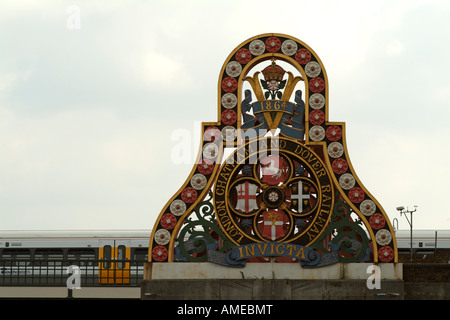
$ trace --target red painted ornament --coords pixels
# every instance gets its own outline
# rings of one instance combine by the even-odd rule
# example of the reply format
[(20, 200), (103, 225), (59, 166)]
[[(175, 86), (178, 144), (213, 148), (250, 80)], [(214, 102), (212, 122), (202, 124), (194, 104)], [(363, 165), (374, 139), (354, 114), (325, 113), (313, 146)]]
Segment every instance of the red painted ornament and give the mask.
[(359, 203), (363, 200), (365, 196), (364, 192), (361, 188), (357, 187), (353, 187), (349, 192), (348, 196), (351, 202), (354, 203)]
[(228, 109), (224, 111), (223, 110), (221, 119), (223, 123), (227, 125), (231, 125), (235, 123), (237, 119), (236, 111)]
[(333, 172), (335, 172), (337, 174), (341, 174), (345, 173), (348, 169), (348, 165), (347, 161), (341, 158), (340, 158), (333, 160), (332, 166)]
[(167, 249), (163, 246), (159, 246), (161, 245), (154, 247), (152, 251), (152, 256), (153, 260), (160, 262), (161, 262), (167, 259), (168, 254), (167, 253)]
[(182, 192), (181, 194), (182, 200), (186, 203), (193, 203), (197, 198), (197, 192), (194, 188), (190, 187), (186, 187)]
[(323, 91), (325, 87), (325, 83), (323, 79), (318, 77), (317, 77), (310, 80), (309, 85), (310, 90), (315, 93), (318, 93)]
[(311, 123), (314, 125), (320, 125), (324, 122), (325, 118), (323, 111), (319, 110), (312, 110), (309, 117)]
[(265, 43), (266, 49), (269, 52), (273, 53), (279, 51), (281, 47), (281, 42), (279, 38), (275, 37), (269, 37), (266, 41)]
[(205, 130), (204, 137), (204, 141), (212, 142), (217, 140), (221, 138), (221, 131), (216, 127), (209, 127)]
[(386, 222), (385, 218), (381, 214), (377, 213), (375, 214), (374, 214), (370, 217), (369, 222), (370, 224), (373, 229), (378, 230), (384, 227)]
[(303, 65), (307, 63), (311, 60), (311, 54), (308, 50), (304, 49), (299, 49), (295, 55), (295, 58), (297, 62)]
[(204, 175), (208, 175), (211, 174), (214, 168), (214, 162), (208, 159), (202, 159), (200, 163), (198, 165), (198, 171)]
[(328, 140), (333, 141), (338, 141), (342, 136), (342, 131), (340, 127), (338, 126), (331, 126), (327, 128), (326, 132), (326, 136)]
[(378, 253), (379, 259), (383, 262), (389, 262), (393, 260), (394, 256), (394, 251), (391, 247), (387, 246), (384, 246), (380, 248)]
[(164, 229), (170, 230), (174, 228), (176, 224), (177, 220), (175, 216), (174, 215), (170, 213), (167, 213), (163, 215), (161, 219), (161, 224)]
[(241, 48), (236, 52), (235, 57), (238, 62), (242, 64), (246, 64), (247, 63), (252, 59), (252, 56), (251, 51), (245, 48)]
[(235, 78), (229, 77), (227, 77), (223, 79), (222, 84), (222, 89), (226, 92), (234, 92), (237, 88), (237, 81)]

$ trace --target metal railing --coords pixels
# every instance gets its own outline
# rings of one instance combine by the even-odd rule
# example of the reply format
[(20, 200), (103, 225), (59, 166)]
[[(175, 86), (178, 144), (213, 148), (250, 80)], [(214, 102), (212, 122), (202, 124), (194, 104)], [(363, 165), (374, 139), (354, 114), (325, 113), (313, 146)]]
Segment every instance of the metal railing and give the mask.
[(0, 286), (82, 286), (86, 287), (109, 286), (124, 286), (137, 287), (143, 279), (143, 272), (144, 260), (87, 260), (83, 259), (77, 260), (41, 260), (19, 259), (10, 260), (0, 259)]

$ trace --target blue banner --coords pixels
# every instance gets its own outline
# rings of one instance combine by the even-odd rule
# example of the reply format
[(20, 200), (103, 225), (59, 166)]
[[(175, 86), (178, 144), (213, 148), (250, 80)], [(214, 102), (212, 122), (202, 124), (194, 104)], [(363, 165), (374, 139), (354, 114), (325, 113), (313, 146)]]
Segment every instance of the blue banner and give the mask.
[(287, 257), (299, 259), (300, 265), (304, 268), (313, 268), (327, 266), (339, 262), (339, 257), (338, 252), (328, 252), (324, 254), (321, 254), (308, 247), (286, 243), (272, 242), (264, 242), (260, 243), (254, 243), (246, 245), (233, 247), (230, 251), (224, 253), (213, 250), (207, 250), (208, 261), (224, 266), (242, 268), (246, 266), (246, 259), (257, 257)]
[[(296, 92), (295, 99), (295, 103), (279, 100), (267, 100), (251, 103), (251, 92), (245, 92), (246, 96), (242, 103), (242, 112), (244, 121), (241, 127), (249, 138), (259, 135), (265, 135), (266, 129), (272, 127), (273, 122), (278, 121), (274, 124), (280, 129), (282, 134), (289, 137), (297, 139), (303, 139), (304, 135), (304, 119), (305, 105), (301, 97), (301, 92), (300, 90)], [(247, 113), (245, 113), (251, 110), (252, 108), (254, 116)], [(281, 117), (276, 114), (282, 113)]]

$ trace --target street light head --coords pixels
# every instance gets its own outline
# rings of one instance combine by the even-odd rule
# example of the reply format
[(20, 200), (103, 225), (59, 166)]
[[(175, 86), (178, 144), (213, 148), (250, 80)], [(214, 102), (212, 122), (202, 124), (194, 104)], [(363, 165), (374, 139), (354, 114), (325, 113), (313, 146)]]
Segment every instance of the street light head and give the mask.
[(403, 211), (405, 209), (404, 206), (400, 206), (396, 208), (398, 211)]

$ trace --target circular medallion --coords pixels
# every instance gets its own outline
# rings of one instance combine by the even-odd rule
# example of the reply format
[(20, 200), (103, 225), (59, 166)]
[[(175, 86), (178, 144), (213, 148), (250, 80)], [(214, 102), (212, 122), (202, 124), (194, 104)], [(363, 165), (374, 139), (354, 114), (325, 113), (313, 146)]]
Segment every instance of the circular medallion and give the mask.
[[(325, 165), (317, 154), (304, 145), (294, 140), (279, 137), (251, 140), (239, 148), (225, 161), (217, 175), (214, 190), (214, 202), (216, 218), (223, 232), (237, 245), (269, 241), (286, 242), (304, 245), (314, 242), (324, 230), (331, 215), (334, 200), (333, 183)], [(304, 223), (300, 224), (296, 223), (300, 218)]]
[(371, 216), (376, 210), (376, 206), (374, 202), (372, 200), (368, 199), (363, 201), (362, 201), (360, 205), (360, 211), (366, 216)]
[(265, 45), (263, 41), (259, 40), (255, 40), (250, 43), (249, 48), (250, 52), (255, 56), (258, 56), (265, 52)]
[(236, 139), (237, 135), (237, 129), (232, 126), (224, 126), (221, 133), (222, 135), (222, 139), (227, 142), (233, 141)]
[(305, 69), (305, 73), (306, 73), (308, 77), (316, 77), (321, 73), (321, 69), (320, 64), (314, 61), (310, 61), (310, 62), (306, 64)]
[(321, 109), (325, 104), (325, 99), (323, 95), (319, 93), (315, 93), (309, 97), (309, 102), (310, 106), (314, 109)]
[(391, 262), (394, 258), (394, 251), (391, 247), (387, 246), (384, 246), (380, 248), (378, 254), (379, 259), (383, 262)]
[(207, 175), (211, 174), (214, 168), (214, 162), (208, 159), (202, 159), (200, 163), (199, 163), (197, 167), (199, 172), (203, 174), (203, 175)]
[(245, 48), (242, 48), (238, 50), (235, 55), (236, 60), (241, 64), (245, 64), (249, 62), (252, 58), (252, 54), (251, 54), (250, 50), (249, 50)]
[(231, 125), (235, 123), (237, 119), (236, 111), (229, 109), (222, 111), (222, 116), (221, 118), (222, 122), (226, 125)]
[(195, 201), (197, 198), (197, 192), (194, 188), (190, 187), (187, 187), (182, 191), (181, 195), (182, 199), (184, 202), (189, 204), (195, 202)]
[(342, 156), (344, 151), (342, 144), (338, 142), (332, 142), (334, 143), (330, 143), (327, 149), (328, 150), (328, 154), (333, 158), (338, 158)]
[(212, 141), (220, 140), (221, 136), (221, 134), (220, 130), (216, 127), (208, 127), (205, 131), (203, 137), (203, 141), (214, 142)]
[(369, 223), (373, 229), (378, 230), (384, 227), (386, 222), (386, 221), (383, 215), (376, 213), (371, 216), (369, 220)]
[(348, 173), (346, 173), (342, 175), (339, 180), (339, 185), (345, 190), (349, 190), (354, 187), (355, 183), (355, 180), (352, 174)]
[(375, 236), (377, 244), (384, 246), (388, 244), (392, 241), (392, 236), (390, 232), (389, 231), (385, 229), (378, 230)]
[(156, 262), (161, 262), (167, 259), (168, 254), (167, 253), (167, 249), (163, 246), (159, 245), (155, 247), (154, 247), (152, 251), (152, 256), (153, 260), (158, 261)]
[(337, 174), (341, 174), (345, 173), (348, 169), (348, 165), (347, 161), (341, 158), (340, 158), (333, 160), (332, 166), (333, 172), (335, 172)]
[(324, 139), (325, 135), (325, 131), (323, 127), (319, 126), (314, 126), (310, 129), (309, 133), (309, 137), (314, 141), (321, 141)]
[(303, 65), (307, 63), (311, 60), (311, 54), (307, 49), (301, 48), (303, 49), (299, 49), (295, 55), (295, 59), (298, 63)]
[(325, 120), (325, 116), (323, 112), (324, 111), (318, 110), (312, 110), (309, 117), (311, 123), (314, 125), (321, 125)]
[(205, 188), (207, 181), (206, 177), (203, 174), (199, 173), (198, 173), (193, 175), (190, 182), (191, 182), (192, 187), (196, 190), (201, 190)]
[(281, 49), (284, 54), (290, 56), (294, 55), (297, 51), (297, 49), (298, 47), (296, 42), (292, 40), (285, 40), (282, 44)]
[(176, 199), (170, 205), (170, 212), (176, 216), (180, 216), (184, 214), (186, 210), (186, 205), (182, 200)]
[(203, 157), (207, 159), (215, 159), (218, 155), (219, 150), (217, 144), (210, 142), (212, 143), (206, 143), (203, 148)]
[(174, 228), (176, 224), (177, 220), (175, 216), (174, 215), (170, 213), (167, 213), (163, 215), (160, 222), (163, 228), (170, 230)]
[(309, 88), (312, 92), (317, 93), (321, 92), (323, 91), (325, 87), (325, 83), (323, 79), (316, 77), (317, 78), (312, 78), (309, 82)]
[(364, 191), (360, 188), (358, 187), (354, 187), (349, 191), (348, 196), (351, 202), (355, 203), (359, 203), (363, 200), (365, 196)]
[(285, 193), (281, 189), (276, 186), (270, 186), (272, 187), (265, 188), (262, 195), (262, 198), (265, 205), (270, 208), (278, 208), (285, 200)]
[(281, 42), (279, 38), (277, 37), (270, 37), (266, 40), (265, 45), (265, 46), (268, 52), (274, 53), (280, 50), (281, 44)]
[(242, 68), (241, 64), (235, 61), (232, 61), (228, 63), (226, 67), (226, 73), (231, 77), (238, 77), (242, 71)]
[(223, 95), (221, 100), (222, 104), (226, 109), (230, 109), (235, 107), (237, 104), (237, 96), (232, 93), (227, 93)]
[(237, 81), (235, 78), (231, 77), (227, 77), (223, 79), (222, 84), (222, 89), (226, 92), (230, 93), (235, 91), (237, 88)]
[(342, 136), (342, 131), (340, 127), (338, 126), (329, 126), (326, 131), (326, 136), (328, 140), (333, 141), (338, 141)]
[(155, 234), (154, 239), (157, 244), (162, 245), (166, 245), (170, 240), (170, 234), (168, 230), (164, 229), (160, 229), (155, 232)]

